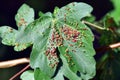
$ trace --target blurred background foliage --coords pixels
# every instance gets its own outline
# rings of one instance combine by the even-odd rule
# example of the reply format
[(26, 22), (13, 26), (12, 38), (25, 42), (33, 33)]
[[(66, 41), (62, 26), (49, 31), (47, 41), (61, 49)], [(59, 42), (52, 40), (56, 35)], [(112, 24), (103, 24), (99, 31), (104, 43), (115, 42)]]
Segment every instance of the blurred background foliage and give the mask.
[[(103, 16), (108, 12), (113, 11), (110, 13), (113, 13), (112, 15), (116, 17), (119, 17), (115, 15), (119, 15), (115, 13), (114, 12), (114, 10), (118, 11), (119, 12), (120, 12), (120, 8), (119, 7), (114, 5), (114, 7), (112, 4), (110, 0), (1, 0), (0, 3), (0, 26), (7, 25), (8, 25), (16, 29), (17, 29), (14, 17), (17, 12), (18, 8), (24, 3), (28, 4), (29, 5), (33, 8), (34, 8), (35, 12), (35, 16), (37, 19), (38, 15), (39, 10), (40, 11), (45, 12), (49, 12), (47, 11), (53, 12), (55, 6), (61, 7), (69, 3), (74, 1), (79, 2), (84, 2), (90, 4), (94, 9), (92, 13), (96, 18), (97, 21), (101, 19), (102, 19)], [(11, 47), (5, 46), (0, 43), (0, 61), (15, 59), (23, 57), (29, 57), (29, 54), (31, 50), (30, 48), (24, 51), (20, 52), (14, 52), (13, 47)], [(19, 67), (19, 65), (15, 67), (4, 69), (0, 69), (0, 79), (3, 80), (9, 80), (9, 78), (19, 71), (24, 67), (27, 65), (25, 63), (24, 65), (20, 65)], [(95, 47), (99, 46), (98, 45), (97, 41), (95, 41), (94, 44)], [(115, 0), (117, 5), (117, 1), (118, 1), (120, 0)], [(97, 59), (100, 56), (96, 56)], [(19, 78), (18, 78), (15, 80), (19, 80)], [(117, 20), (120, 18), (115, 19)], [(116, 9), (114, 9), (115, 7)]]

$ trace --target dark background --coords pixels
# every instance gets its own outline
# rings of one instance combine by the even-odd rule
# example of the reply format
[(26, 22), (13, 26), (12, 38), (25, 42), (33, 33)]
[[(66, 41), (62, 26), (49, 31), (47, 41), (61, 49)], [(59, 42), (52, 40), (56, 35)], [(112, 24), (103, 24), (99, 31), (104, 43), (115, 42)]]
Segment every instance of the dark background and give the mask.
[[(110, 0), (1, 0), (0, 3), (0, 26), (7, 25), (12, 27), (16, 29), (17, 29), (14, 17), (17, 12), (18, 8), (24, 3), (28, 4), (29, 5), (33, 8), (34, 8), (35, 12), (35, 16), (37, 19), (38, 15), (39, 10), (40, 11), (45, 12), (49, 12), (47, 11), (53, 12), (55, 6), (61, 7), (69, 3), (74, 1), (79, 2), (84, 2), (90, 4), (94, 9), (92, 13), (95, 17), (96, 15), (96, 20), (98, 20), (102, 18), (106, 13), (113, 9), (113, 7), (111, 3), (110, 4)], [(29, 52), (30, 54), (31, 49), (28, 49), (22, 52), (14, 52), (13, 47), (11, 47), (5, 46), (0, 43), (0, 61), (8, 60), (24, 57), (29, 57)], [(27, 65), (25, 64), (20, 66), (19, 65), (15, 67), (4, 69), (0, 69), (0, 80), (9, 80), (9, 78), (19, 71), (24, 67)], [(19, 80), (19, 78), (16, 78), (16, 80)]]

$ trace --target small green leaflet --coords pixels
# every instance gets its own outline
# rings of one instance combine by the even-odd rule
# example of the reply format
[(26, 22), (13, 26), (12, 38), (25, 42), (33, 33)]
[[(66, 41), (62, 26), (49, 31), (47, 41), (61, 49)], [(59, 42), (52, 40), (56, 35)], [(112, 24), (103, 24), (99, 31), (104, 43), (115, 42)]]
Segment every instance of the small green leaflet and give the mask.
[[(34, 20), (34, 10), (25, 4), (19, 9), (17, 14), (15, 18), (18, 26), (18, 30), (14, 30), (14, 28), (12, 33), (8, 32), (5, 37), (5, 33), (9, 30), (9, 28), (3, 27), (0, 28), (0, 34), (3, 39), (3, 42), (5, 39), (6, 43), (6, 45), (10, 45), (15, 46), (15, 51), (20, 51), (27, 48), (27, 47), (32, 46), (32, 51), (30, 57), (30, 64), (31, 66), (34, 70), (34, 76), (35, 80), (60, 80), (58, 79), (64, 80), (64, 76), (71, 80), (83, 80), (81, 79), (87, 80), (93, 78), (95, 74), (95, 65), (96, 63), (93, 57), (95, 53), (92, 42), (94, 39), (93, 35), (91, 31), (85, 24), (81, 23), (81, 19), (87, 16), (91, 13), (92, 9), (92, 7), (87, 4), (83, 3), (81, 3), (73, 2), (61, 8), (56, 7), (53, 13), (48, 12), (44, 14), (42, 13), (38, 14), (41, 16), (38, 19)], [(11, 40), (12, 43), (7, 42), (9, 39)], [(14, 38), (11, 39), (10, 38), (9, 36), (9, 35)], [(6, 30), (2, 30), (5, 28)]]
[(23, 80), (35, 80), (34, 77), (34, 71), (30, 70), (26, 71), (19, 77)]
[(44, 74), (43, 70), (42, 72), (38, 67), (36, 70), (35, 68), (34, 76), (35, 80), (53, 80), (49, 78), (48, 75)]

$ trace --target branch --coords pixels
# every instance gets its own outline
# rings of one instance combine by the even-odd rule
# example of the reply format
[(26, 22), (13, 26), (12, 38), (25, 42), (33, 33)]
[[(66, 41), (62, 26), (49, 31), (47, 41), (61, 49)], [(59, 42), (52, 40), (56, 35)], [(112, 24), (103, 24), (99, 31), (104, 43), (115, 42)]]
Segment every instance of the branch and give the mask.
[(117, 43), (116, 43), (106, 46), (101, 47), (96, 49), (96, 52), (103, 52), (108, 50), (113, 49), (120, 47), (120, 42), (119, 42)]
[(19, 59), (11, 60), (0, 62), (0, 68), (7, 68), (15, 66), (20, 64), (29, 63), (29, 61), (30, 63), (29, 58), (21, 58)]
[(116, 48), (120, 47), (120, 42), (117, 43), (110, 45), (109, 44), (109, 48), (113, 49)]

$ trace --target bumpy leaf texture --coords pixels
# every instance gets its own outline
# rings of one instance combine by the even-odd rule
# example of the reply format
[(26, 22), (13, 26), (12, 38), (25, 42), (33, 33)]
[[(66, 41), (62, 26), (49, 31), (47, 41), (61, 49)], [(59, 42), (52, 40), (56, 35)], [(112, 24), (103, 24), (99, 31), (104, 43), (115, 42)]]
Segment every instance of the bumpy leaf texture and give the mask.
[[(0, 36), (1, 36), (3, 40), (2, 39), (3, 44), (15, 46), (15, 51), (19, 51), (23, 50), (32, 45), (32, 51), (30, 57), (30, 63), (31, 67), (35, 70), (34, 74), (35, 80), (64, 80), (64, 76), (65, 77), (71, 80), (87, 80), (94, 77), (95, 73), (95, 61), (93, 57), (95, 55), (95, 51), (94, 51), (92, 42), (94, 39), (93, 35), (91, 31), (85, 24), (81, 23), (81, 19), (85, 17), (91, 13), (92, 9), (92, 7), (87, 4), (83, 3), (81, 3), (73, 2), (61, 8), (56, 7), (53, 14), (49, 12), (44, 14), (42, 12), (42, 16), (40, 13), (40, 18), (34, 20), (34, 10), (25, 4), (19, 9), (15, 19), (18, 26), (18, 30), (14, 30), (10, 31), (9, 27), (1, 27), (0, 30)], [(10, 41), (10, 42), (7, 41), (11, 40)], [(14, 38), (9, 38), (12, 37)]]
[(18, 43), (19, 39), (20, 39), (21, 35), (24, 31), (24, 30), (28, 24), (34, 21), (34, 10), (27, 5), (25, 4), (23, 4), (18, 11), (18, 12), (15, 17), (16, 22), (18, 27), (18, 30), (16, 30), (8, 26), (1, 26), (0, 29), (0, 35), (2, 39), (2, 43), (6, 45), (12, 46), (16, 46), (14, 47), (15, 51), (21, 51), (25, 49), (32, 44), (28, 42), (27, 43), (27, 39), (20, 40), (22, 41)]

